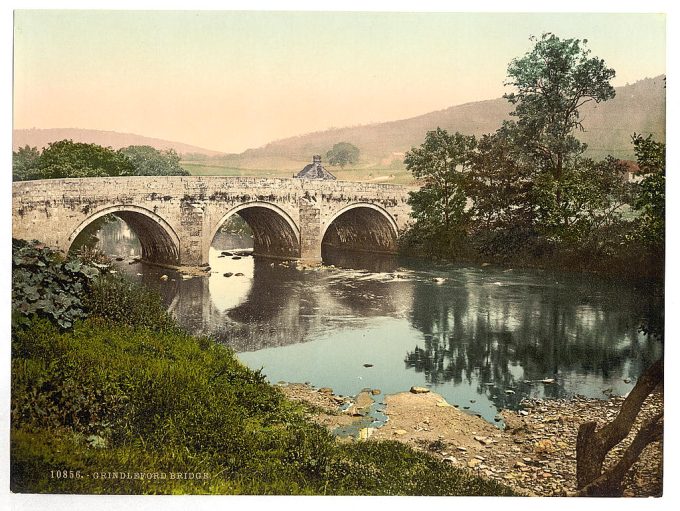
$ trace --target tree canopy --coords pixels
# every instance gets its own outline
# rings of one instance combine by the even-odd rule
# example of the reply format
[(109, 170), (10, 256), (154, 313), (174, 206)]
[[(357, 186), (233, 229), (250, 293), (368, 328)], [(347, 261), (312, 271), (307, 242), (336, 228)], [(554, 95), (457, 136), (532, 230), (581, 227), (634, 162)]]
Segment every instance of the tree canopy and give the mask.
[[(607, 66), (602, 59), (590, 56), (591, 51), (586, 47), (588, 40), (572, 39), (561, 39), (552, 33), (545, 33), (540, 39), (532, 37), (534, 48), (521, 58), (513, 59), (509, 65), (507, 85), (515, 87), (516, 91), (503, 95), (515, 108), (511, 115), (518, 119), (507, 123), (506, 129), (516, 131), (516, 139), (523, 146), (525, 155), (544, 175), (545, 184), (554, 190), (554, 204), (546, 204), (550, 215), (556, 215), (562, 206), (564, 182), (568, 169), (573, 167), (576, 158), (584, 152), (585, 146), (574, 135), (574, 131), (583, 129), (579, 109), (585, 104), (592, 101), (598, 103), (613, 98), (616, 92), (610, 82), (616, 72)], [(560, 221), (565, 223), (569, 220), (564, 217)]]
[(135, 168), (135, 175), (155, 176), (166, 175), (174, 176), (189, 175), (189, 172), (184, 169), (179, 165), (180, 157), (173, 149), (163, 150), (158, 150), (150, 146), (128, 146), (128, 147), (118, 150), (130, 160)]
[(415, 220), (402, 244), (447, 257), (459, 257), (461, 245), (470, 249), (463, 257), (487, 257), (533, 264), (539, 260), (560, 259), (556, 264), (595, 266), (626, 257), (640, 267), (656, 264), (663, 247), (664, 220), (665, 146), (636, 134), (633, 139), (642, 181), (635, 186), (627, 180), (628, 165), (610, 156), (598, 162), (583, 156), (585, 146), (576, 137), (583, 128), (580, 108), (588, 102), (599, 103), (613, 98), (615, 93), (610, 81), (616, 73), (600, 59), (592, 56), (585, 39), (563, 39), (549, 33), (533, 39), (534, 46), (528, 53), (509, 62), (506, 85), (514, 89), (504, 96), (514, 107), (510, 120), (504, 121), (495, 133), (483, 135), (479, 140), (459, 133), (451, 135), (442, 129), (427, 132), (424, 143), (406, 154), (405, 165), (423, 186), (409, 198)]
[(341, 142), (334, 145), (333, 148), (326, 153), (326, 157), (331, 166), (339, 166), (342, 168), (349, 164), (356, 164), (359, 160), (360, 149), (348, 142)]
[(420, 190), (410, 193), (409, 203), (412, 208), (412, 215), (416, 222), (415, 229), (423, 232), (426, 243), (431, 244), (444, 233), (451, 234), (437, 243), (450, 243), (457, 233), (464, 228), (465, 218), (467, 172), (470, 166), (470, 155), (476, 144), (475, 136), (465, 136), (459, 133), (449, 134), (445, 129), (437, 128), (436, 130), (427, 132), (424, 143), (418, 148), (413, 148), (405, 154), (405, 165), (422, 184)]
[(173, 150), (160, 151), (148, 146), (131, 146), (119, 150), (115, 150), (95, 144), (74, 142), (70, 139), (56, 142), (52, 142), (40, 152), (37, 148), (23, 147), (13, 153), (13, 179), (18, 180), (120, 176), (147, 175), (190, 175), (179, 164), (179, 155)]

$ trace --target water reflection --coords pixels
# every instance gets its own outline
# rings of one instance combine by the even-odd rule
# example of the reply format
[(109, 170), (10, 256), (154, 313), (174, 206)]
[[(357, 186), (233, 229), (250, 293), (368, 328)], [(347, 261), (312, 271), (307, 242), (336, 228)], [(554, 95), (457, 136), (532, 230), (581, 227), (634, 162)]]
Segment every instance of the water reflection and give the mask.
[[(525, 396), (557, 398), (578, 394), (596, 397), (629, 392), (641, 371), (662, 354), (662, 345), (637, 331), (640, 321), (660, 311), (654, 290), (595, 276), (559, 275), (546, 272), (429, 264), (386, 258), (325, 253), (326, 262), (335, 266), (301, 271), (288, 263), (253, 257), (237, 239), (224, 233), (216, 237), (210, 260), (212, 272), (208, 278), (186, 278), (167, 270), (125, 260), (117, 262), (119, 269), (160, 292), (180, 323), (193, 332), (207, 333), (234, 349), (242, 361), (254, 368), (262, 367), (271, 381), (308, 381), (317, 386), (330, 386), (340, 394), (353, 395), (367, 387), (381, 389), (383, 394), (401, 392), (413, 385), (429, 385), (452, 403), (491, 420), (500, 408), (516, 408)], [(122, 245), (126, 237), (115, 235), (106, 247), (115, 254), (128, 254)], [(109, 237), (107, 223), (99, 234), (100, 239)]]

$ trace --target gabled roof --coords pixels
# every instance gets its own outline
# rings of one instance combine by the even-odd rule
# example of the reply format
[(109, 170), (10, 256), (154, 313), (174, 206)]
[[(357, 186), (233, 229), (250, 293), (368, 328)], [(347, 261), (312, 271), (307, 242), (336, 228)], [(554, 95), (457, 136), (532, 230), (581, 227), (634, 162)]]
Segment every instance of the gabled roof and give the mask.
[(332, 180), (336, 180), (336, 177), (324, 168), (321, 164), (321, 159), (320, 155), (314, 155), (312, 163), (305, 166), (294, 178), (307, 179)]

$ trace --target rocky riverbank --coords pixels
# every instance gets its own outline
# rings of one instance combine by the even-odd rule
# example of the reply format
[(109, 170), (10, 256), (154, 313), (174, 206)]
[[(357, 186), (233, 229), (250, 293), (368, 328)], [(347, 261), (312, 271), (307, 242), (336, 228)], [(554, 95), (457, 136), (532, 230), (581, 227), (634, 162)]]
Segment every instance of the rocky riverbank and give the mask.
[[(363, 429), (361, 437), (379, 440), (396, 440), (431, 453), (456, 466), (465, 467), (484, 477), (501, 481), (523, 494), (538, 496), (563, 496), (576, 490), (576, 438), (579, 424), (592, 420), (602, 425), (615, 417), (623, 401), (622, 396), (601, 400), (576, 397), (566, 400), (525, 400), (518, 412), (505, 410), (501, 414), (506, 426), (500, 429), (480, 418), (466, 413), (448, 404), (441, 396), (428, 391), (420, 393), (408, 392), (384, 397), (388, 421), (383, 427)], [(317, 389), (301, 384), (289, 384), (279, 386), (289, 398), (304, 402), (310, 406), (310, 418), (331, 430), (349, 425), (363, 417), (371, 391), (362, 392), (356, 399), (334, 395), (330, 388)], [(649, 445), (624, 481), (625, 496), (662, 496), (662, 442)], [(633, 431), (637, 430), (643, 420), (663, 410), (663, 390), (659, 389), (647, 399)], [(632, 439), (633, 433), (611, 452), (606, 463), (618, 457)]]

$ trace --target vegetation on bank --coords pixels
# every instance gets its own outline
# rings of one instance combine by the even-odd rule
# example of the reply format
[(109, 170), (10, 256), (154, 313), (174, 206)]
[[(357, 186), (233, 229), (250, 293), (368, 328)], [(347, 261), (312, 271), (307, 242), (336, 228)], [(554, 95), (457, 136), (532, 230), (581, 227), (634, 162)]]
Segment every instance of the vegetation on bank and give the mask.
[(428, 132), (422, 145), (406, 153), (405, 164), (423, 186), (409, 198), (415, 223), (402, 239), (403, 252), (455, 259), (495, 261), (508, 264), (640, 274), (661, 274), (663, 267), (665, 179), (665, 145), (648, 136), (632, 134), (637, 164), (609, 157), (597, 162), (583, 155), (587, 147), (576, 136), (584, 128), (579, 111), (584, 104), (605, 102), (616, 94), (609, 82), (616, 74), (600, 59), (591, 56), (585, 41), (574, 39), (563, 40), (552, 34), (543, 34), (530, 53), (509, 63), (507, 84), (514, 87), (514, 92), (504, 95), (514, 108), (512, 120), (504, 122), (495, 133), (478, 138), (440, 129)]
[[(36, 243), (13, 242), (13, 292), (11, 442), (11, 489), (15, 492), (59, 493), (174, 494), (180, 493), (247, 494), (474, 495), (511, 495), (509, 488), (482, 479), (395, 442), (340, 443), (323, 428), (306, 420), (303, 406), (287, 401), (278, 389), (266, 383), (263, 375), (240, 364), (229, 349), (207, 338), (191, 336), (177, 327), (158, 297), (107, 272), (99, 263), (74, 259), (64, 261), (56, 253)], [(71, 305), (57, 310), (48, 307), (49, 302)]]
[(69, 139), (51, 143), (41, 151), (34, 147), (24, 146), (13, 153), (13, 181), (44, 179), (96, 177), (121, 176), (152, 176), (169, 175), (173, 176), (190, 175), (179, 165), (180, 157), (173, 149), (160, 151), (150, 146), (131, 146), (117, 150), (89, 143), (76, 143)]

